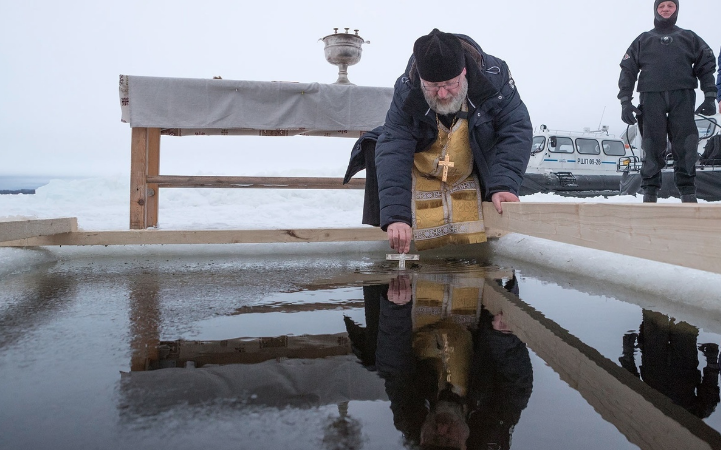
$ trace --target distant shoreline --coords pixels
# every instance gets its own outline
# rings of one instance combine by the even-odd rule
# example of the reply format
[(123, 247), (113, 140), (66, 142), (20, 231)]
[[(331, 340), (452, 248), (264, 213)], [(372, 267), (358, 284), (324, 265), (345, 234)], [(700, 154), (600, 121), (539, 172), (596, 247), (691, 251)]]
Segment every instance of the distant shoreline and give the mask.
[(40, 176), (36, 175), (0, 175), (0, 195), (15, 194), (35, 194), (37, 189), (48, 184), (52, 179), (77, 179), (77, 176), (54, 176), (44, 175)]
[(0, 189), (0, 195), (25, 194), (35, 194), (35, 189)]

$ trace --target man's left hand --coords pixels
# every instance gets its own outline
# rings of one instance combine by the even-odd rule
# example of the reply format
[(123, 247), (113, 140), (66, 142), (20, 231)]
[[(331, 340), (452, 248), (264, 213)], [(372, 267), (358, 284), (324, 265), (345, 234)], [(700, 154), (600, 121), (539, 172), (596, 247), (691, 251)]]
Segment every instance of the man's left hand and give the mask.
[(520, 202), (520, 199), (514, 194), (510, 192), (497, 192), (492, 195), (491, 199), (495, 208), (500, 215), (503, 211), (502, 208), (502, 202)]
[(711, 97), (706, 97), (703, 103), (696, 109), (695, 114), (701, 114), (699, 115), (709, 116), (714, 115), (716, 107), (715, 103), (715, 99)]

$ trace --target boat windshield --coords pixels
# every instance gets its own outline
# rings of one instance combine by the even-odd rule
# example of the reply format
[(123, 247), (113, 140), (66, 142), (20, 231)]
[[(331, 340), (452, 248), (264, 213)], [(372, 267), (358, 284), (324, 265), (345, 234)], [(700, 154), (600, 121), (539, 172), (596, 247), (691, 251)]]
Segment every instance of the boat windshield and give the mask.
[(578, 138), (576, 141), (577, 150), (579, 154), (586, 154), (595, 155), (600, 154), (600, 149), (598, 141), (595, 139), (589, 139)]
[(545, 137), (541, 136), (537, 136), (533, 138), (532, 149), (531, 153), (534, 154), (538, 153), (544, 150), (545, 146)]
[(703, 139), (711, 136), (715, 132), (717, 124), (713, 121), (709, 119), (705, 118), (696, 118), (695, 122), (698, 130), (699, 139)]
[(549, 145), (549, 151), (555, 153), (573, 153), (574, 151), (573, 141), (571, 138), (565, 137), (552, 136)]
[(603, 148), (604, 154), (611, 156), (625, 156), (626, 152), (624, 144), (622, 141), (618, 141), (604, 140), (603, 143)]

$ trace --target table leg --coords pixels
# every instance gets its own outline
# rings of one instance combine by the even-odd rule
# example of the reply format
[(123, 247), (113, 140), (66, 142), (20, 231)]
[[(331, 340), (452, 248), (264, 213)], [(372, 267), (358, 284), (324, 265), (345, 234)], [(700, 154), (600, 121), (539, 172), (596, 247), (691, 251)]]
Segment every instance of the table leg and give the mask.
[(130, 229), (144, 229), (148, 227), (147, 218), (147, 187), (148, 159), (148, 128), (132, 128), (131, 149), (130, 203)]
[[(147, 163), (148, 167), (147, 176), (159, 176), (160, 152), (160, 128), (148, 128), (148, 134), (147, 138), (148, 146), (148, 158)], [(158, 223), (159, 193), (159, 186), (155, 183), (147, 183), (147, 190), (146, 227), (157, 227)]]

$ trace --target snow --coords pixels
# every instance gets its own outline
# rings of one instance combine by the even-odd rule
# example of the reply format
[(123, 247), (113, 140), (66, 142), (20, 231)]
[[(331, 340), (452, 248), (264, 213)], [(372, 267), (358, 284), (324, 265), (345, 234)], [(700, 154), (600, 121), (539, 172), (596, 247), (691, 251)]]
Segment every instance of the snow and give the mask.
[[(260, 189), (164, 189), (160, 191), (159, 229), (253, 229), (308, 228), (337, 228), (361, 226), (363, 190), (282, 190)], [(540, 265), (564, 272), (594, 276), (665, 298), (711, 309), (721, 308), (721, 275), (525, 236), (510, 234), (490, 244), (495, 254)], [(56, 179), (37, 189), (34, 195), (0, 195), (0, 218), (33, 217), (37, 218), (76, 217), (81, 230), (127, 230), (129, 226), (129, 176), (119, 175), (97, 178), (71, 179)], [(51, 252), (0, 247), (0, 274), (20, 265), (31, 266), (53, 261), (57, 256)], [(524, 202), (592, 202), (641, 203), (641, 197), (625, 196), (578, 198), (547, 194), (536, 194), (520, 198)], [(270, 254), (281, 245), (285, 252), (317, 252), (318, 248), (309, 245), (275, 244), (271, 245), (253, 244), (245, 249), (254, 254)], [(363, 251), (357, 244), (323, 246), (321, 251)], [(387, 244), (381, 242), (365, 247), (368, 251), (385, 251)], [(338, 169), (319, 174), (313, 176), (336, 176), (344, 170)], [(297, 176), (296, 172), (281, 172), (274, 176)], [(679, 199), (659, 199), (666, 203), (679, 203)]]
[[(362, 190), (224, 189), (191, 188), (174, 189), (161, 189), (159, 207), (159, 229), (243, 229), (326, 228), (359, 227), (364, 195)], [(81, 230), (127, 230), (129, 221), (129, 176), (116, 175), (101, 178), (55, 179), (37, 189), (35, 194), (0, 195), (0, 217), (33, 217), (37, 218), (76, 217)], [(592, 202), (641, 203), (641, 197), (624, 196), (577, 198), (548, 194), (536, 194), (522, 197), (522, 202)], [(297, 172), (279, 172), (273, 176), (298, 176)], [(333, 173), (315, 174), (314, 176), (338, 176), (339, 170)], [(669, 198), (658, 202), (679, 203), (679, 199)]]

